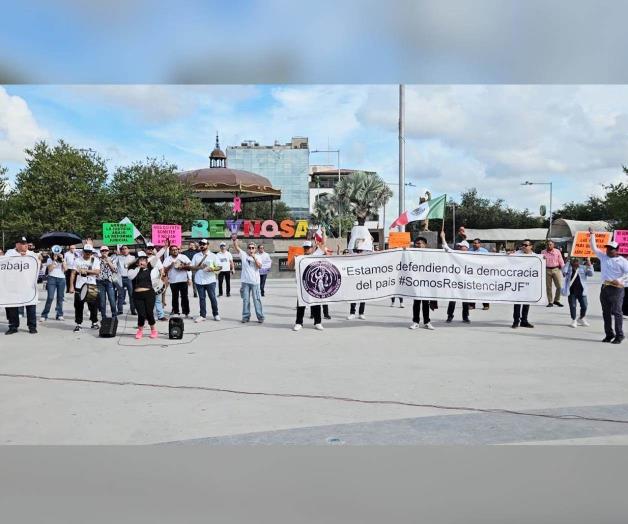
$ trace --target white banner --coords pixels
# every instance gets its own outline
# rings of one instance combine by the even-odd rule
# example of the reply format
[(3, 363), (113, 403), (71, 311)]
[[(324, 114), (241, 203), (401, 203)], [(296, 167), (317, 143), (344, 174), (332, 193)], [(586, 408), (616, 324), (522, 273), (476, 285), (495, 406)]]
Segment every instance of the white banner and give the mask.
[(0, 258), (0, 307), (24, 306), (37, 304), (38, 297), (37, 282), (39, 269), (37, 259), (31, 256), (5, 256)]
[(414, 299), (451, 300), (488, 303), (546, 304), (545, 289), (545, 261), (540, 255), (473, 254), (466, 252), (448, 252), (434, 249), (397, 249), (369, 254), (338, 256), (300, 256), (296, 258), (297, 292), (298, 301), (302, 305), (342, 302), (356, 302), (385, 299), (391, 297), (401, 297)]

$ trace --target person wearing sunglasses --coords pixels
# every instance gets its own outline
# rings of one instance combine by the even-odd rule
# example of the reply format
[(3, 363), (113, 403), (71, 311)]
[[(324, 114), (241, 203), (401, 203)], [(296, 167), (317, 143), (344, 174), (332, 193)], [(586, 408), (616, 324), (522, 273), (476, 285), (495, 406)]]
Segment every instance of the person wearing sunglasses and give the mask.
[[(535, 327), (528, 321), (529, 304), (515, 304), (513, 310), (513, 321), (512, 328), (515, 329), (519, 327), (531, 328)], [(534, 255), (532, 240), (525, 239), (521, 245), (521, 249), (513, 254), (515, 255)]]
[(260, 269), (262, 266), (262, 262), (261, 258), (257, 252), (257, 245), (253, 242), (248, 242), (246, 251), (241, 249), (238, 238), (234, 235), (232, 238), (233, 249), (240, 255), (241, 261), (241, 283), (240, 294), (243, 302), (242, 317), (241, 323), (247, 323), (250, 319), (250, 297), (252, 296), (257, 320), (260, 324), (264, 322), (264, 317), (261, 299), (260, 282)]

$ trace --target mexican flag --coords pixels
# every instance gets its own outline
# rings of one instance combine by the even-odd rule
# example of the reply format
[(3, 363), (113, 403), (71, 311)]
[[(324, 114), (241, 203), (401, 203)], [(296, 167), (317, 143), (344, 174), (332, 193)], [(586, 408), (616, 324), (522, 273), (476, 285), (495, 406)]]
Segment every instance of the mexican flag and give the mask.
[(446, 200), (446, 194), (421, 203), (416, 209), (409, 211), (405, 211), (391, 224), (390, 229), (408, 224), (409, 222), (418, 220), (435, 219), (443, 219)]

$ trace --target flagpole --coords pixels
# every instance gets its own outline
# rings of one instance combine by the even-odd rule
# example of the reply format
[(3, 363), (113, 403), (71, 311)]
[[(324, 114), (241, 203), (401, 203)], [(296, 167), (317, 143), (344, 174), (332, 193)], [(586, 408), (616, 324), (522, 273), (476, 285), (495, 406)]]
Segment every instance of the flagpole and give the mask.
[[(399, 165), (399, 217), (405, 210), (405, 140), (404, 136), (405, 130), (404, 114), (405, 92), (405, 86), (402, 84), (399, 85)], [(404, 227), (400, 226), (398, 231), (403, 231)]]

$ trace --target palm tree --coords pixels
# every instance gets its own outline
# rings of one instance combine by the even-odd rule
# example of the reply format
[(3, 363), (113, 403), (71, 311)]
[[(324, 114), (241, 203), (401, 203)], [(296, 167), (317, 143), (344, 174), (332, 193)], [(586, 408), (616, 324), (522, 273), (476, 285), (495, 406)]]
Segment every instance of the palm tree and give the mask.
[(377, 213), (379, 209), (383, 207), (393, 195), (392, 191), (386, 184), (381, 177), (374, 173), (358, 171), (347, 176), (339, 181), (334, 190), (335, 195), (339, 209), (343, 214), (350, 213), (357, 221), (359, 225), (363, 225), (369, 216)]

